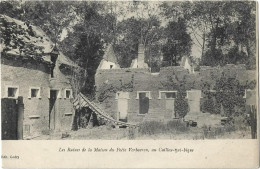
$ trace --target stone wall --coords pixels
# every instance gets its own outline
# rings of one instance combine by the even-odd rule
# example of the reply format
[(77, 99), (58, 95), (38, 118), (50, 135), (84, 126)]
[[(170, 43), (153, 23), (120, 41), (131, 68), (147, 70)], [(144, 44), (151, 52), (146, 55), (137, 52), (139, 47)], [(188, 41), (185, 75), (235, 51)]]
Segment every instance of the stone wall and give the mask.
[(73, 98), (66, 98), (65, 94), (65, 90), (68, 89), (68, 90), (72, 89), (70, 82), (70, 75), (66, 76), (61, 72), (59, 68), (61, 64), (59, 60), (57, 60), (56, 65), (54, 69), (54, 78), (51, 78), (50, 81), (50, 88), (56, 89), (60, 90), (60, 98), (56, 101), (58, 101), (58, 110), (57, 108), (58, 117), (60, 120), (60, 125), (57, 126), (57, 129), (60, 130), (70, 130), (72, 126), (73, 117), (74, 113), (74, 109), (72, 104), (73, 100)]
[(95, 77), (96, 93), (96, 98), (100, 103), (102, 108), (108, 112), (112, 117), (116, 118), (118, 108), (116, 96), (116, 93), (120, 91), (129, 92), (128, 109), (128, 122), (140, 122), (146, 119), (146, 117), (151, 117), (151, 115), (139, 115), (139, 100), (137, 96), (138, 91), (149, 91), (151, 96), (149, 100), (149, 114), (153, 114), (158, 119), (163, 116), (169, 118), (169, 117), (173, 118), (174, 112), (168, 108), (170, 104), (174, 104), (174, 101), (171, 103), (165, 99), (159, 98), (159, 91), (177, 91), (181, 88), (188, 91), (194, 90), (202, 94), (197, 99), (187, 97), (191, 111), (187, 114), (196, 113), (200, 113), (200, 100), (203, 99), (203, 90), (206, 89), (205, 84), (208, 83), (208, 90), (213, 90), (217, 79), (221, 77), (223, 74), (228, 77), (235, 77), (242, 82), (251, 81), (256, 78), (252, 78), (252, 72), (245, 69), (244, 65), (228, 65), (224, 67), (208, 67), (202, 66), (200, 72), (196, 72), (191, 74), (187, 70), (180, 66), (174, 66), (162, 68), (159, 73), (150, 73), (149, 69), (132, 69), (128, 68), (124, 69), (98, 70)]
[(113, 69), (104, 71), (99, 69), (96, 74), (95, 80), (96, 88), (96, 97), (99, 102), (101, 102), (101, 107), (113, 117), (116, 118), (118, 107), (118, 105), (116, 97), (116, 93), (120, 91), (129, 92), (128, 109), (128, 121), (137, 122), (143, 121), (147, 115), (140, 115), (139, 110), (139, 105), (138, 92), (142, 91), (146, 92), (150, 92), (149, 107), (149, 114), (155, 114), (159, 117), (170, 116), (172, 117), (173, 112), (169, 112), (165, 107), (166, 103), (164, 99), (159, 99), (159, 91), (178, 90), (178, 85), (174, 86), (170, 84), (166, 85), (165, 86), (164, 82), (171, 77), (178, 83), (178, 79), (177, 81), (176, 78), (183, 79), (185, 75), (188, 75), (188, 71), (180, 67), (170, 67), (172, 68), (162, 69), (159, 74), (151, 74), (149, 69)]
[[(60, 130), (67, 129), (71, 129), (71, 125), (73, 112), (73, 108), (70, 99), (64, 99), (64, 89), (71, 88), (66, 77), (60, 73), (57, 65), (55, 69), (57, 79), (50, 80), (50, 68), (46, 64), (33, 62), (28, 62), (20, 60), (9, 60), (2, 57), (1, 64), (1, 71), (2, 75), (1, 80), (1, 97), (4, 98), (6, 97), (6, 86), (15, 86), (19, 87), (19, 96), (23, 96), (24, 100), (24, 136), (33, 135), (49, 129), (49, 93), (51, 88), (60, 89), (61, 94), (61, 98), (57, 99), (57, 104), (59, 107), (58, 112), (60, 119)], [(40, 98), (30, 98), (30, 87), (40, 87)]]

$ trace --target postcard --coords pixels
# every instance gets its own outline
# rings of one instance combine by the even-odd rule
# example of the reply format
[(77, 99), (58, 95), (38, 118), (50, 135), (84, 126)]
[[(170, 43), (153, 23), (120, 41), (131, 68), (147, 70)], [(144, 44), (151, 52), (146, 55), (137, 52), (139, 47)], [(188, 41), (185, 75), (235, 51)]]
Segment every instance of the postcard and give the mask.
[(258, 49), (258, 3), (254, 1), (25, 1), (0, 1), (1, 39), (1, 123), (2, 149), (1, 160), (4, 168), (255, 168), (259, 167), (259, 139), (258, 90), (259, 86)]

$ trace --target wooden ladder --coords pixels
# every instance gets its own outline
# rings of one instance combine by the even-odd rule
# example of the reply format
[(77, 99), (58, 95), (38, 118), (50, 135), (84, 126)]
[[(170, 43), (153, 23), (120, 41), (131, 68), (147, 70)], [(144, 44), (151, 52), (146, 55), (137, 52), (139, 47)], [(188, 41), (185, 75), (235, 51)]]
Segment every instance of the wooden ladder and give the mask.
[(138, 125), (136, 124), (128, 123), (120, 121), (118, 121), (114, 119), (100, 108), (93, 102), (90, 101), (86, 96), (81, 93), (80, 93), (74, 101), (73, 104), (76, 109), (80, 109), (85, 107), (89, 107), (93, 112), (94, 113), (100, 118), (108, 121), (116, 125), (130, 127), (137, 127)]

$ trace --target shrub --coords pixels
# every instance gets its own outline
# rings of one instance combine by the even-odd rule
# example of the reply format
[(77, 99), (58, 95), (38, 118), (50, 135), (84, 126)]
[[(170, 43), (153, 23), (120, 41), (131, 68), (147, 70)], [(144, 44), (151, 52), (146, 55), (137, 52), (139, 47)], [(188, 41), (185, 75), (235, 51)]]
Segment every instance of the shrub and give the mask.
[(207, 99), (206, 97), (202, 103), (202, 107), (201, 108), (203, 112), (206, 112), (213, 113), (214, 107), (214, 102), (212, 97), (207, 97)]
[(209, 83), (205, 82), (206, 83), (203, 83), (201, 87), (203, 88), (202, 91), (202, 92), (204, 95), (202, 99), (201, 98), (201, 103), (200, 107), (202, 112), (205, 112), (213, 114), (220, 114), (221, 112), (221, 102), (219, 102), (218, 98), (217, 100), (217, 96), (216, 92), (211, 91), (210, 88), (211, 85)]
[(172, 121), (168, 121), (166, 125), (167, 130), (172, 131), (179, 131), (184, 132), (188, 130), (190, 128), (188, 128), (186, 123), (182, 122), (179, 120), (170, 120)]
[(189, 106), (188, 102), (184, 97), (184, 95), (180, 90), (177, 95), (177, 98), (174, 103), (174, 108), (175, 114), (178, 114), (180, 118), (184, 118), (187, 114), (189, 111)]
[(248, 130), (249, 125), (248, 123), (248, 119), (245, 114), (241, 114), (243, 115), (239, 115), (232, 118), (234, 118), (234, 126), (236, 130), (244, 130), (244, 131)]
[(245, 106), (245, 101), (243, 97), (246, 86), (241, 85), (238, 80), (234, 77), (234, 78), (225, 77), (223, 74), (222, 77), (218, 80), (216, 82), (216, 98), (218, 102), (219, 103), (223, 105), (225, 116), (230, 117), (234, 115), (235, 111), (235, 107), (239, 108), (239, 109), (243, 110)]
[(146, 121), (148, 122), (144, 122), (139, 125), (138, 131), (140, 134), (144, 134), (149, 135), (157, 134), (165, 132), (166, 128), (164, 124), (162, 122), (154, 121)]

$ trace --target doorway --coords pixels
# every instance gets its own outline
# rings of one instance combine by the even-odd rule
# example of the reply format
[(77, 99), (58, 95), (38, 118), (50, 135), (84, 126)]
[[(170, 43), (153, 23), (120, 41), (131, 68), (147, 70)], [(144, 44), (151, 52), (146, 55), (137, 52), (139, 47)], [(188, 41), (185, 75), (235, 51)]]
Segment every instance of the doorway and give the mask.
[(168, 92), (163, 92), (161, 93), (161, 97), (165, 99), (165, 106), (166, 110), (170, 111), (171, 113), (171, 118), (178, 118), (178, 116), (179, 115), (175, 114), (174, 108), (175, 100), (177, 97), (177, 91), (166, 91)]
[(150, 94), (147, 92), (143, 92), (141, 93), (140, 91), (139, 96), (139, 114), (144, 114), (148, 113), (149, 109), (149, 97), (146, 95)]
[(57, 112), (57, 102), (58, 90), (50, 90), (49, 108), (49, 126), (50, 130), (55, 130), (56, 126), (55, 123), (56, 125), (57, 118), (56, 120)]
[(128, 105), (129, 94), (128, 92), (119, 92), (117, 93), (118, 103), (118, 120), (122, 121), (127, 122)]

